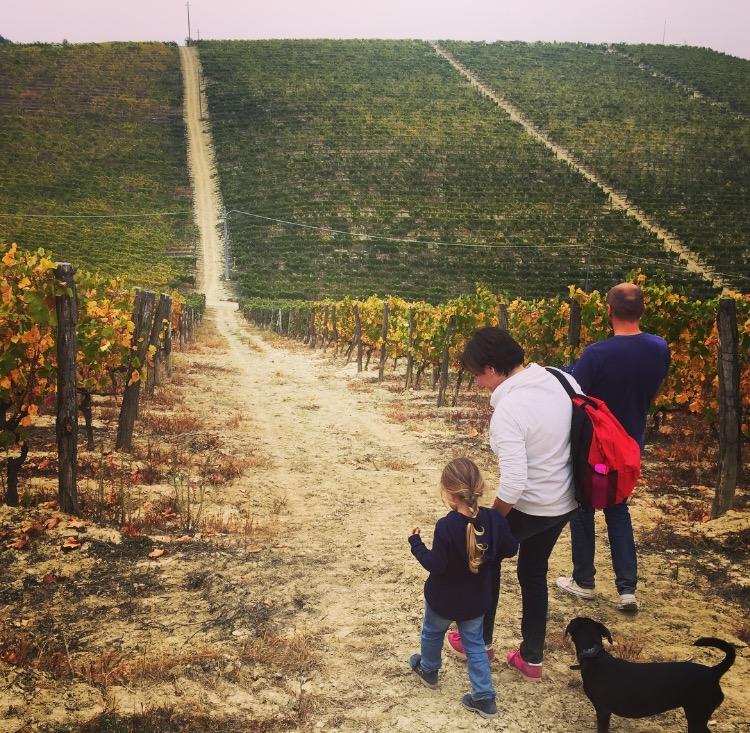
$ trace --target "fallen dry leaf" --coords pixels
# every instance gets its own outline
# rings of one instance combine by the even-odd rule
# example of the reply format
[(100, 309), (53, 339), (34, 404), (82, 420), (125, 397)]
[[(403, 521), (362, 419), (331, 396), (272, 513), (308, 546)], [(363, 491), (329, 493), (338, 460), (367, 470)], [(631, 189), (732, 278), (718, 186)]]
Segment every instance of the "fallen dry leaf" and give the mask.
[(77, 549), (81, 547), (81, 543), (74, 537), (68, 537), (61, 546), (62, 552), (68, 552)]
[(262, 547), (256, 546), (251, 546), (248, 550), (249, 553), (253, 553), (253, 554), (261, 552)]
[(184, 544), (191, 541), (192, 537), (188, 535), (184, 535), (172, 540), (173, 544)]
[(147, 557), (152, 558), (156, 559), (164, 555), (166, 551), (166, 550), (162, 548), (163, 549), (156, 549), (149, 553)]
[(44, 523), (44, 527), (47, 529), (52, 529), (56, 527), (60, 522), (61, 521), (59, 517), (53, 517), (49, 519)]
[(68, 520), (67, 527), (81, 531), (85, 531), (86, 527), (87, 527), (87, 523), (81, 520), (76, 519)]
[(41, 582), (48, 585), (53, 584), (57, 581), (57, 579), (55, 575), (51, 573), (45, 574), (42, 578)]
[(57, 502), (55, 501), (48, 501), (38, 504), (39, 508), (48, 509), (56, 509), (57, 507)]
[(29, 522), (23, 524), (21, 528), (21, 532), (27, 535), (31, 536), (35, 536), (41, 534), (44, 530), (44, 526), (39, 523), (33, 523)]
[(15, 540), (7, 545), (9, 549), (15, 549), (20, 550), (27, 546), (29, 540), (25, 537), (23, 537)]
[(252, 574), (248, 573), (241, 576), (240, 577), (241, 580), (247, 583), (248, 582), (252, 579)]

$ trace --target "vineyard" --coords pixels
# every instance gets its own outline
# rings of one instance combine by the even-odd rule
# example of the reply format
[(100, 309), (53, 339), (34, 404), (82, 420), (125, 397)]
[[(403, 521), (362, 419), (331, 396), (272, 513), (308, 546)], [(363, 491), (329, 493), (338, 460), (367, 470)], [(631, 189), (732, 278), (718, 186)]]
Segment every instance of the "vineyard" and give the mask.
[[(443, 396), (451, 379), (454, 406), (464, 377), (457, 360), (468, 338), (478, 328), (489, 325), (505, 326), (524, 348), (527, 360), (560, 366), (572, 363), (586, 345), (610, 336), (603, 296), (597, 291), (587, 293), (571, 285), (569, 299), (508, 300), (485, 289), (436, 305), (393, 297), (311, 302), (285, 302), (251, 299), (242, 302), (243, 312), (254, 322), (315, 345), (331, 345), (352, 359), (355, 347), (360, 364), (364, 351), (368, 365), (373, 352), (390, 360), (407, 359), (406, 387), (418, 385), (423, 372), (432, 375), (433, 387), (439, 379)], [(694, 301), (665, 285), (643, 285), (647, 309), (642, 328), (665, 337), (671, 347), (672, 363), (668, 379), (655, 404), (657, 410), (683, 409), (715, 422), (718, 409), (718, 342), (716, 320), (718, 300)], [(750, 295), (736, 295), (744, 433), (750, 436)], [(569, 337), (572, 302), (581, 314), (574, 341)]]
[(222, 197), (227, 210), (234, 278), (242, 295), (310, 299), (392, 293), (433, 302), (474, 290), (477, 281), (515, 296), (538, 297), (558, 294), (571, 282), (583, 287), (605, 287), (639, 264), (648, 272), (665, 270), (672, 280), (704, 293), (707, 285), (675, 265), (654, 237), (608, 203), (605, 195), (574, 172), (474, 90), (426, 43), (371, 41), (272, 41), (268, 42), (200, 42)]
[(9, 247), (0, 246), (0, 395), (0, 447), (5, 453), (6, 476), (3, 480), (5, 502), (12, 505), (18, 503), (18, 474), (29, 452), (29, 431), (40, 412), (54, 413), (57, 400), (58, 367), (56, 299), (65, 294), (77, 301), (77, 343), (75, 385), (81, 413), (85, 418), (89, 449), (93, 448), (93, 397), (122, 397), (132, 385), (138, 386), (150, 375), (152, 383), (157, 380), (159, 363), (168, 360), (173, 336), (183, 337), (187, 317), (202, 308), (202, 298), (191, 304), (177, 290), (170, 293), (171, 308), (162, 320), (154, 318), (146, 327), (145, 337), (138, 331), (135, 305), (137, 296), (121, 279), (80, 271), (76, 274), (74, 292), (59, 277), (57, 266), (42, 248), (36, 251), (20, 250), (15, 244)]
[[(732, 114), (728, 109), (707, 104), (671, 84), (643, 71), (621, 55), (609, 53), (602, 47), (579, 44), (468, 43), (450, 42), (445, 46), (486, 83), (517, 105), (530, 119), (596, 171), (612, 186), (626, 193), (632, 201), (740, 289), (750, 288), (750, 259), (747, 252), (750, 239), (750, 210), (747, 206), (750, 189), (750, 121)], [(741, 98), (750, 62), (737, 59), (733, 73), (723, 76), (726, 99)]]
[[(651, 415), (641, 478), (630, 504), (638, 549), (640, 615), (619, 613), (600, 514), (597, 594), (585, 610), (613, 631), (612, 655), (632, 660), (716, 659), (692, 643), (699, 636), (722, 636), (737, 647), (737, 660), (722, 681), (725, 698), (711, 725), (717, 733), (745, 733), (750, 712), (748, 493), (740, 447), (750, 436), (750, 294), (742, 285), (747, 249), (715, 249), (713, 263), (741, 286), (719, 294), (603, 193), (471, 86), (428, 43), (373, 41), (204, 42), (181, 51), (184, 101), (176, 47), (160, 44), (0, 46), (0, 139), (10, 152), (0, 190), (0, 220), (0, 659), (0, 733), (254, 733), (306, 731), (343, 733), (470, 730), (478, 722), (457, 705), (466, 686), (465, 663), (445, 657), (438, 692), (421, 688), (405, 661), (419, 644), (424, 574), (407, 549), (408, 526), (432, 527), (445, 510), (436, 491), (441, 465), (459, 454), (476, 461), (488, 485), (482, 504), (491, 504), (499, 466), (487, 443), (490, 412), (487, 395), (461, 367), (458, 356), (475, 328), (502, 325), (524, 346), (527, 361), (570, 366), (586, 345), (610, 335), (603, 295), (613, 282), (633, 278), (644, 290), (648, 307), (641, 326), (668, 339), (672, 355), (671, 370)], [(528, 685), (504, 664), (493, 663), (502, 731), (580, 733), (593, 723), (563, 631), (582, 601), (551, 589), (542, 685)], [(562, 104), (555, 135), (568, 125), (564, 94), (595, 100), (605, 86), (614, 100), (596, 142), (617, 162), (624, 133), (636, 135), (644, 119), (618, 116), (607, 67), (688, 101), (685, 90), (606, 48), (511, 45), (518, 53), (508, 64), (531, 87), (535, 53), (552, 51), (548, 72), (569, 53), (575, 69), (564, 90), (540, 73), (541, 93)], [(495, 643), (502, 650), (518, 645), (522, 600), (511, 559), (505, 561)], [(724, 198), (690, 221), (735, 236), (748, 220)], [(647, 719), (617, 721), (618, 730), (663, 733), (685, 730), (682, 710)], [(720, 118), (742, 125), (730, 103), (731, 80), (699, 104), (708, 126)], [(565, 530), (549, 560), (549, 579), (570, 571), (570, 534)], [(131, 219), (33, 219), (21, 213), (47, 212), (137, 214)], [(456, 54), (475, 55), (485, 81), (494, 47), (450, 44)], [(231, 283), (220, 281), (222, 223), (231, 251)], [(602, 67), (578, 68), (578, 54), (589, 54)], [(205, 294), (182, 290), (195, 273)], [(194, 242), (199, 231), (201, 265), (194, 274)], [(676, 222), (695, 198), (669, 210)], [(729, 171), (731, 158), (701, 162)], [(738, 163), (737, 197), (748, 173)], [(648, 152), (630, 150), (634, 169)]]
[[(182, 107), (182, 85), (177, 47), (164, 44), (117, 43), (81, 45), (0, 45), (0, 148), (3, 162), (0, 189), (0, 241), (44, 247), (53, 257), (93, 271), (126, 277), (130, 282), (161, 287), (192, 279), (195, 263), (195, 231), (192, 219)], [(176, 216), (152, 216), (158, 212), (184, 212)]]
[(659, 45), (619, 45), (615, 47), (639, 63), (668, 75), (675, 79), (693, 87), (699, 92), (707, 97), (709, 102), (717, 102), (727, 106), (732, 111), (745, 115), (750, 115), (750, 77), (748, 73), (748, 61), (711, 50), (706, 48), (682, 47)]

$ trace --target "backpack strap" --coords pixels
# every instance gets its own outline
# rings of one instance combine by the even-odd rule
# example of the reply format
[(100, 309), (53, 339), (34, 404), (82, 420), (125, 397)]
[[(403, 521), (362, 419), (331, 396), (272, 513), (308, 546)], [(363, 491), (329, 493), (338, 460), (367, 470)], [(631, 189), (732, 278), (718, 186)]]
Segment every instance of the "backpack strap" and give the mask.
[(568, 380), (563, 376), (562, 372), (558, 369), (550, 367), (545, 367), (545, 369), (557, 379), (563, 387), (571, 400), (576, 396), (578, 396), (578, 394)]

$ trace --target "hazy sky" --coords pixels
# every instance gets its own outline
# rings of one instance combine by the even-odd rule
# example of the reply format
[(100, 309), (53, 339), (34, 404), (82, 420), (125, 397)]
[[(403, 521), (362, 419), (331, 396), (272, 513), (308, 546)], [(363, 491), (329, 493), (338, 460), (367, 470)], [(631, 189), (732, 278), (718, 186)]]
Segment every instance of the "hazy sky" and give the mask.
[[(265, 0), (261, 3), (236, 0), (194, 0), (189, 4), (193, 37), (212, 38), (424, 38), (432, 39), (662, 42), (666, 19), (666, 42), (705, 46), (750, 59), (750, 0), (452, 0), (376, 0)], [(169, 0), (0, 0), (0, 34), (17, 42), (40, 41), (173, 40), (182, 43), (187, 34), (185, 1)]]

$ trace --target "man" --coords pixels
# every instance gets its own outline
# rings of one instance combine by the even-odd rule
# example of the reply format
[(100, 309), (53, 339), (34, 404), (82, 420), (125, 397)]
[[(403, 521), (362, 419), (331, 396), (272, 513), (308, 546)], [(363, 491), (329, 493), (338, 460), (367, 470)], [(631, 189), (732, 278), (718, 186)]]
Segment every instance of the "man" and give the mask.
[[(604, 401), (626, 430), (639, 444), (643, 451), (647, 413), (667, 373), (670, 362), (669, 348), (664, 338), (640, 331), (640, 320), (644, 310), (643, 294), (639, 286), (626, 282), (612, 287), (607, 296), (607, 313), (615, 336), (587, 347), (571, 372), (585, 393)], [(617, 608), (624, 612), (637, 612), (639, 605), (636, 598), (637, 576), (637, 556), (628, 504), (624, 503), (604, 509), (619, 600)], [(581, 508), (571, 519), (571, 531), (573, 572), (571, 577), (561, 577), (556, 580), (557, 587), (570, 594), (585, 599), (594, 599), (595, 552), (594, 509)]]
[[(475, 376), (476, 384), (491, 391), (490, 447), (498, 457), (501, 479), (493, 508), (506, 516), (512, 533), (519, 542), (517, 573), (522, 597), (521, 645), (506, 655), (508, 665), (520, 672), (529, 681), (541, 680), (548, 605), (547, 571), (550, 554), (563, 529), (576, 509), (570, 460), (570, 427), (572, 412), (571, 401), (555, 377), (537, 364), (524, 365), (524, 349), (505, 331), (491, 326), (477, 330), (468, 342), (461, 357), (463, 367)], [(488, 655), (493, 658), (492, 646), (495, 616), (500, 590), (499, 568), (493, 575), (493, 606), (484, 617), (483, 635)], [(459, 633), (453, 632), (447, 636), (449, 647), (460, 656), (465, 656)], [(566, 375), (574, 388), (579, 389), (574, 379)]]

